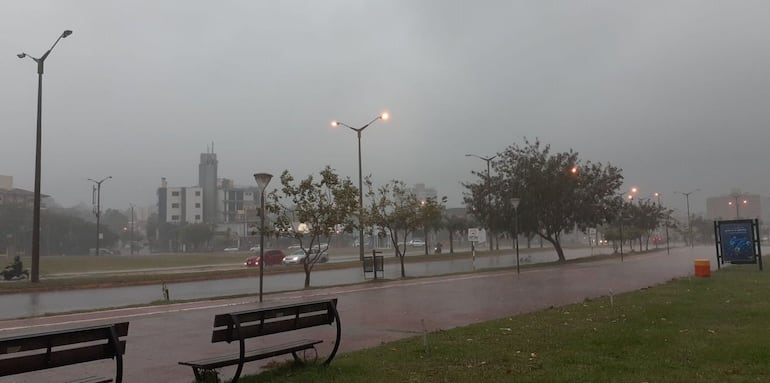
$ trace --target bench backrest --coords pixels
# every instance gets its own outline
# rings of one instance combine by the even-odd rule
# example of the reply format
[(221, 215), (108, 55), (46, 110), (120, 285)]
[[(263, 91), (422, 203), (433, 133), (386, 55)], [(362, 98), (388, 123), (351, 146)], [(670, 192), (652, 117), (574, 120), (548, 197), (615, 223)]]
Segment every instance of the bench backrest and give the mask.
[(129, 323), (124, 322), (116, 324), (66, 330), (4, 338), (0, 338), (0, 376), (5, 376), (52, 368), (109, 358), (116, 358), (118, 364), (116, 376), (116, 382), (120, 382), (122, 375), (122, 355), (124, 354), (126, 341), (119, 338), (127, 336)]
[(212, 336), (212, 343), (221, 342), (228, 342), (311, 327), (323, 325), (330, 325), (335, 322), (337, 298), (330, 300), (307, 302), (216, 315), (214, 319), (214, 330)]

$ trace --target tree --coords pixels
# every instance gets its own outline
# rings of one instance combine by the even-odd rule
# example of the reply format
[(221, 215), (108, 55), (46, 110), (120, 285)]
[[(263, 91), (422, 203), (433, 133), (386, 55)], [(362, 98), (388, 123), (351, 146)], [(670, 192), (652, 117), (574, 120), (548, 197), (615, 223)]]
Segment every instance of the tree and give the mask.
[(193, 224), (187, 224), (180, 227), (177, 233), (179, 242), (189, 246), (189, 250), (200, 250), (205, 247), (204, 245), (208, 243), (211, 239), (213, 237), (214, 231), (211, 225), (204, 223), (197, 223)]
[(446, 216), (445, 214), (444, 218), (444, 226), (447, 230), (449, 234), (449, 250), (450, 254), (454, 253), (453, 245), (454, 243), (454, 235), (458, 232), (461, 236), (466, 232), (469, 225), (467, 218), (462, 216), (452, 215)]
[[(442, 227), (442, 216), (445, 206), (447, 198), (444, 196), (439, 200), (435, 198), (429, 198), (420, 202), (419, 217), (421, 226), (423, 227), (425, 234), (430, 230), (436, 232)], [(428, 250), (429, 246), (428, 241), (428, 236), (425, 235), (425, 255), (428, 255)]]
[(122, 212), (118, 210), (114, 209), (107, 209), (100, 218), (101, 224), (109, 228), (112, 232), (117, 233), (122, 232), (124, 228), (128, 227), (129, 223), (129, 218)]
[[(525, 139), (523, 146), (513, 144), (504, 150), (493, 164), (497, 174), (491, 181), (491, 188), (497, 203), (494, 207), (508, 217), (508, 227), (513, 227), (513, 209), (510, 198), (519, 197), (520, 201), (517, 211), (519, 219), (519, 232), (523, 234), (536, 234), (553, 245), (560, 262), (566, 261), (560, 241), (562, 233), (568, 233), (577, 228), (583, 231), (610, 220), (614, 212), (612, 208), (616, 193), (622, 183), (621, 169), (608, 164), (581, 162), (577, 152), (572, 151), (553, 153), (549, 145), (543, 145), (537, 140), (531, 142)], [(478, 186), (470, 185), (471, 195), (466, 198), (466, 203), (471, 203), (479, 198), (473, 193), (478, 190)]]
[[(349, 178), (342, 179), (331, 167), (327, 166), (319, 173), (320, 177), (316, 180), (312, 175), (296, 183), (294, 178), (286, 169), (280, 177), (281, 189), (273, 191), (269, 196), (270, 203), (266, 206), (266, 210), (276, 215), (275, 227), (281, 233), (294, 237), (298, 242), (305, 255), (302, 262), (305, 273), (304, 288), (310, 287), (310, 277), (313, 267), (328, 249), (331, 237), (343, 232), (351, 232), (354, 224), (352, 217), (358, 208), (358, 190)], [(302, 230), (298, 230), (297, 224), (302, 224)], [(292, 207), (284, 207), (283, 202), (287, 203)]]
[[(382, 186), (375, 191), (370, 179), (366, 179), (366, 183), (369, 189), (367, 193), (371, 203), (367, 213), (367, 222), (385, 236), (389, 237), (395, 249), (395, 256), (400, 259), (401, 276), (405, 278), (404, 255), (406, 247), (406, 238), (423, 224), (419, 214), (422, 203), (403, 181), (395, 180)], [(404, 243), (399, 243), (400, 238)]]

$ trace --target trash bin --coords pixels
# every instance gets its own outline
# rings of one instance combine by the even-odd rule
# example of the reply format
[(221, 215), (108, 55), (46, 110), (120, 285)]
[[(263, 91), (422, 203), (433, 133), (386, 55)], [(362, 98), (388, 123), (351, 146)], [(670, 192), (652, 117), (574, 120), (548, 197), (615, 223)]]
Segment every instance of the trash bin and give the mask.
[(710, 277), (710, 261), (707, 259), (694, 259), (694, 269), (696, 277)]

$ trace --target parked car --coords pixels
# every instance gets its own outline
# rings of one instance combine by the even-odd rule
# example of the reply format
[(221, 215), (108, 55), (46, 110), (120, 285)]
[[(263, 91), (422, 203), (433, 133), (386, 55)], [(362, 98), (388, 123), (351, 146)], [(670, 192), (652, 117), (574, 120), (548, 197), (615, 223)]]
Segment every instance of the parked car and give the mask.
[[(294, 264), (298, 264), (302, 263), (306, 256), (305, 251), (301, 249), (297, 249), (285, 257), (282, 262), (285, 265)], [(324, 252), (319, 258), (317, 262), (322, 263), (328, 262), (328, 254)]]
[(228, 247), (223, 249), (224, 252), (237, 252), (241, 250), (237, 247)]
[(420, 239), (413, 239), (408, 242), (408, 244), (409, 246), (414, 247), (424, 247), (426, 244), (424, 240)]
[(249, 249), (250, 252), (259, 252), (260, 248), (260, 246), (258, 245), (256, 246), (254, 246)]
[[(273, 265), (278, 265), (282, 264), (283, 260), (286, 255), (282, 250), (276, 249), (268, 249), (270, 250), (265, 250), (263, 254), (264, 258), (264, 262), (266, 266)], [(244, 266), (249, 267), (254, 267), (259, 266), (260, 255), (256, 255), (248, 258), (244, 261)]]

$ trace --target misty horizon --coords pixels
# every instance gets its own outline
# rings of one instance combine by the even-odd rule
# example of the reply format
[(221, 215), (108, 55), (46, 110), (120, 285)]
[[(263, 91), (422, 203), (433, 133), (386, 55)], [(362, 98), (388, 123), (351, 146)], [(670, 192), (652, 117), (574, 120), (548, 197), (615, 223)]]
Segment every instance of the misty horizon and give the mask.
[(0, 140), (0, 174), (13, 176), (15, 188), (33, 189), (37, 79), (35, 63), (16, 54), (42, 55), (65, 28), (73, 31), (46, 60), (43, 88), (42, 192), (66, 207), (91, 202), (91, 178), (115, 177), (102, 185), (101, 203), (104, 210), (156, 205), (161, 176), (172, 186), (196, 186), (198, 158), (213, 141), (219, 162), (219, 176), (244, 186), (255, 186), (252, 173), (289, 171), (299, 179), (329, 166), (358, 182), (356, 133), (329, 123), (336, 119), (357, 128), (386, 110), (392, 117), (368, 127), (362, 136), (363, 175), (371, 174), (376, 185), (398, 178), (411, 186), (420, 182), (446, 196), (450, 207), (462, 206), (463, 183), (478, 180), (470, 172), (487, 170), (484, 162), (464, 154), (491, 156), (528, 137), (552, 145), (554, 151), (576, 150), (582, 159), (622, 167), (626, 189), (636, 185), (644, 198), (662, 192), (662, 203), (683, 212), (684, 197), (675, 193), (701, 189), (689, 198), (692, 212), (705, 212), (706, 198), (740, 191), (770, 196), (764, 144), (770, 141), (770, 131), (763, 126), (768, 117), (770, 53), (763, 49), (770, 3), (758, 1), (707, 3), (691, 1), (624, 3), (604, 1), (542, 3), (498, 1), (476, 3), (425, 1), (250, 3), (147, 2), (87, 1), (66, 4), (54, 1), (25, 2), (14, 0), (0, 4), (0, 70), (4, 74), (0, 105), (6, 139)]

